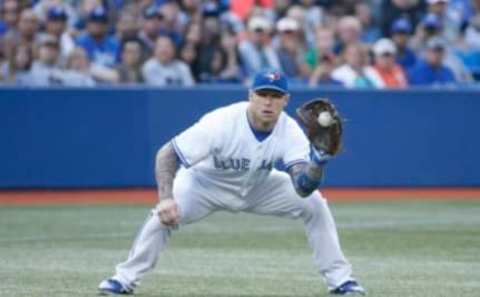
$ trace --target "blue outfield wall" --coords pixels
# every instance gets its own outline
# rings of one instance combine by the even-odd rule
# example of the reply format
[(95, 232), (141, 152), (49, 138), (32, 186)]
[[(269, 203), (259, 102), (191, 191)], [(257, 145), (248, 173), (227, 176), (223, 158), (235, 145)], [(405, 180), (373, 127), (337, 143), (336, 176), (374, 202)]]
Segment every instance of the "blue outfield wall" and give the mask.
[[(247, 93), (243, 88), (227, 88), (165, 89), (128, 88), (99, 89), (0, 89), (0, 188), (72, 188), (95, 187), (141, 187), (154, 185), (154, 159), (157, 149), (177, 133), (195, 122), (205, 112), (246, 97)], [(352, 91), (333, 90), (294, 90), (287, 111), (291, 114), (296, 106), (313, 97), (324, 96), (332, 98), (346, 119), (344, 151), (327, 166), (326, 185), (333, 186), (480, 186), (480, 141), (479, 137), (480, 119), (480, 92), (472, 90)]]

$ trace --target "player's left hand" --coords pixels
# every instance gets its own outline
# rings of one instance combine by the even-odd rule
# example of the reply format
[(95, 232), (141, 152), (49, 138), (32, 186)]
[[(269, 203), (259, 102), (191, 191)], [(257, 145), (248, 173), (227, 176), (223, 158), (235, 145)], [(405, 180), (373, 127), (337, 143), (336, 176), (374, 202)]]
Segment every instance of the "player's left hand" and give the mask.
[(174, 199), (170, 198), (166, 198), (168, 199), (162, 199), (159, 203), (157, 207), (158, 214), (160, 218), (162, 224), (166, 225), (167, 226), (177, 226), (179, 222), (179, 214), (178, 207)]

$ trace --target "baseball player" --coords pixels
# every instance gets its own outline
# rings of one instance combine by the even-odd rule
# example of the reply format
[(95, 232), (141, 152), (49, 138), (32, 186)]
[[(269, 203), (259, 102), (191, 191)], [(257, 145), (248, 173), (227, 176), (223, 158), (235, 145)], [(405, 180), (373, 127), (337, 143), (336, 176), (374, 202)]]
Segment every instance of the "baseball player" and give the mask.
[[(314, 263), (325, 280), (330, 293), (339, 295), (352, 294), (366, 294), (364, 290), (352, 276), (352, 269), (341, 250), (335, 224), (326, 201), (317, 190), (321, 180), (324, 166), (334, 152), (324, 151), (311, 144), (297, 123), (283, 111), (289, 100), (286, 77), (276, 71), (266, 71), (257, 74), (249, 91), (248, 101), (235, 103), (215, 110), (205, 115), (195, 124), (172, 139), (159, 150), (156, 157), (156, 175), (159, 203), (151, 212), (135, 240), (126, 261), (117, 265), (114, 276), (101, 282), (99, 288), (100, 295), (117, 294), (131, 294), (141, 278), (155, 266), (159, 254), (165, 247), (172, 231), (184, 225), (196, 222), (217, 211), (244, 212), (303, 220), (309, 242), (314, 254)], [(277, 171), (272, 165), (280, 159), (285, 164), (286, 172)]]

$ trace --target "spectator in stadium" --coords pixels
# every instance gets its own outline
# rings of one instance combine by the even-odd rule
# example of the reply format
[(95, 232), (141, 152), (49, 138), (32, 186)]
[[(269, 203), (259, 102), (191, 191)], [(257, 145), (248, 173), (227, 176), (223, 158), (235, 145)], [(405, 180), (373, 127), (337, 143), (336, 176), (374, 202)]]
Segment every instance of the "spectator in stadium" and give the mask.
[(196, 45), (197, 45), (201, 42), (202, 38), (202, 31), (204, 30), (204, 26), (203, 22), (200, 20), (198, 21), (194, 21), (189, 23), (185, 30), (185, 34), (184, 43), (190, 43)]
[(455, 78), (457, 82), (468, 83), (473, 80), (472, 75), (470, 71), (460, 57), (457, 52), (459, 52), (451, 45), (447, 44), (445, 48), (444, 59), (444, 64), (453, 71)]
[[(307, 32), (309, 29), (313, 30), (316, 28), (307, 28), (307, 16), (309, 12), (307, 8), (299, 3), (294, 2), (294, 4), (291, 4), (288, 8), (284, 17), (275, 18), (276, 22), (278, 22), (281, 18), (286, 17), (293, 19), (297, 22), (298, 26), (303, 33), (301, 36), (302, 38), (302, 42), (306, 44), (306, 38)], [(315, 35), (315, 31), (312, 31), (311, 34)], [(314, 8), (314, 6), (311, 6), (310, 9)]]
[(332, 73), (335, 68), (335, 61), (336, 59), (333, 53), (326, 53), (320, 55), (319, 60), (309, 80), (309, 86), (312, 87), (331, 85), (332, 86), (342, 86), (342, 82), (337, 80), (332, 77)]
[(465, 45), (471, 50), (480, 52), (480, 6), (479, 9), (478, 13), (471, 18), (465, 30), (465, 38), (464, 36)]
[(180, 4), (182, 9), (185, 14), (185, 21), (188, 25), (189, 24), (193, 22), (199, 22), (201, 18), (202, 14), (202, 0), (181, 0)]
[[(116, 7), (115, 3), (118, 0), (66, 0), (60, 0), (63, 2), (69, 2), (75, 5), (74, 8), (76, 15), (76, 21), (73, 25), (79, 30), (83, 30), (85, 27), (85, 22), (87, 22), (92, 12), (100, 7), (104, 8), (106, 16), (105, 18), (107, 19), (106, 24), (108, 28), (112, 28), (114, 26), (114, 22), (117, 18), (116, 11), (115, 7)], [(51, 0), (54, 1), (59, 1), (57, 0)]]
[(374, 54), (374, 65), (367, 68), (365, 72), (367, 76), (376, 88), (405, 88), (407, 85), (407, 79), (402, 67), (395, 62), (396, 48), (394, 43), (389, 38), (382, 38), (375, 42), (372, 49)]
[(361, 35), (360, 40), (365, 43), (372, 44), (381, 37), (381, 32), (377, 24), (374, 22), (369, 4), (365, 2), (357, 2), (354, 7), (355, 15), (360, 22), (362, 27), (362, 31)]
[(282, 71), (279, 58), (271, 43), (272, 24), (269, 19), (263, 16), (253, 16), (248, 23), (248, 27), (247, 38), (239, 43), (238, 47), (241, 61), (244, 68), (244, 71), (248, 77), (253, 77), (254, 74), (264, 69), (277, 69)]
[(424, 59), (420, 59), (414, 67), (408, 71), (408, 80), (411, 85), (438, 85), (454, 83), (456, 80), (453, 72), (451, 69), (444, 65), (444, 58), (446, 46), (445, 41), (438, 37), (434, 37), (427, 42), (427, 47), (426, 54)]
[(60, 45), (60, 54), (62, 59), (66, 61), (67, 58), (75, 46), (75, 42), (72, 36), (67, 30), (67, 22), (68, 16), (65, 10), (62, 6), (53, 6), (48, 9), (46, 17), (45, 30), (45, 34), (51, 35), (56, 37), (59, 41)]
[(85, 49), (90, 59), (93, 63), (108, 67), (113, 67), (118, 60), (119, 54), (119, 42), (116, 36), (108, 34), (108, 15), (105, 8), (101, 6), (98, 6), (90, 12), (87, 22), (86, 31), (79, 35), (76, 40), (76, 45)]
[[(241, 82), (241, 79), (238, 66), (235, 59), (236, 55), (234, 53), (236, 50), (236, 44), (231, 45), (219, 47), (214, 50), (209, 66), (209, 70), (208, 77), (204, 77), (204, 79), (200, 82), (205, 83), (237, 83)], [(229, 40), (232, 37), (228, 37)]]
[(458, 52), (462, 60), (472, 73), (475, 78), (475, 80), (480, 81), (480, 10), (479, 13), (470, 19), (470, 21), (466, 28), (464, 32), (462, 48)]
[(310, 75), (310, 70), (308, 66), (305, 62), (305, 50), (302, 46), (302, 39), (299, 25), (295, 19), (288, 17), (280, 19), (277, 23), (276, 28), (279, 35), (279, 42), (278, 47), (276, 50), (284, 73), (288, 77), (290, 82), (301, 82)]
[[(305, 12), (304, 19), (303, 27), (305, 32), (305, 36), (306, 42), (307, 47), (314, 47), (316, 42), (316, 29), (320, 26), (326, 25), (326, 16), (324, 11), (322, 7), (316, 3), (319, 1), (311, 0), (300, 0), (299, 2), (302, 6)], [(292, 13), (290, 9), (290, 17)]]
[(180, 49), (180, 51), (179, 58), (188, 65), (190, 65), (190, 68), (192, 72), (192, 75), (194, 75), (194, 71), (193, 67), (194, 63), (197, 58), (197, 47), (195, 44), (191, 43), (184, 43)]
[(227, 30), (222, 33), (221, 40), (221, 48), (225, 55), (223, 58), (223, 61), (219, 61), (218, 67), (212, 67), (215, 69), (220, 69), (214, 72), (216, 75), (216, 80), (220, 82), (236, 82), (238, 83), (242, 81), (242, 77), (240, 68), (238, 64), (237, 44), (236, 39), (235, 33)]
[(198, 55), (197, 50), (201, 41), (202, 37), (202, 23), (199, 21), (193, 21), (189, 23), (186, 29), (184, 42), (180, 50), (180, 58), (189, 65), (193, 68)]
[(6, 72), (8, 68), (8, 60), (6, 55), (5, 54), (4, 42), (0, 37), (0, 82), (4, 82), (5, 81), (7, 77)]
[(334, 69), (331, 76), (335, 80), (340, 81), (345, 87), (350, 88), (369, 88), (374, 87), (373, 83), (366, 75), (365, 71), (368, 65), (368, 53), (364, 45), (359, 43), (351, 43), (347, 44), (342, 54), (343, 64)]
[(460, 37), (466, 27), (470, 22), (473, 17), (480, 12), (480, 0), (449, 0), (446, 6), (446, 10), (445, 14), (450, 21), (458, 31)]
[(428, 13), (423, 17), (421, 21), (418, 25), (416, 29), (415, 35), (411, 38), (410, 43), (410, 47), (416, 51), (417, 53), (421, 53), (425, 47), (428, 40), (433, 37), (438, 36), (439, 38), (442, 34), (443, 30), (442, 24), (440, 19), (437, 15), (432, 13)]
[(204, 17), (209, 15), (218, 17), (222, 28), (225, 28), (234, 32), (238, 34), (245, 31), (245, 26), (243, 21), (234, 13), (230, 10), (229, 1), (221, 0), (207, 0), (202, 2), (201, 9), (201, 13)]
[(182, 61), (175, 58), (175, 49), (173, 41), (167, 36), (159, 36), (157, 40), (154, 52), (154, 56), (145, 63), (142, 68), (142, 74), (145, 80), (146, 84), (150, 85), (163, 87), (168, 86), (194, 86), (194, 81), (191, 72), (187, 64)]
[(380, 23), (383, 36), (390, 36), (390, 29), (392, 25), (395, 20), (401, 17), (408, 19), (412, 26), (416, 27), (418, 23), (421, 19), (425, 13), (426, 9), (425, 0), (382, 0), (381, 7)]
[(447, 14), (447, 8), (450, 0), (426, 0), (427, 4), (427, 11), (438, 16), (441, 24), (444, 29), (442, 33), (442, 37), (450, 42), (456, 42), (459, 37), (460, 31), (462, 25), (462, 19), (458, 16), (452, 16), (451, 14)]
[(122, 12), (127, 13), (131, 15), (136, 19), (141, 19), (146, 9), (156, 4), (154, 0), (125, 0), (125, 4), (124, 2), (122, 9)]
[(62, 83), (64, 86), (79, 87), (92, 87), (96, 85), (94, 78), (91, 72), (90, 61), (86, 52), (83, 48), (77, 47), (70, 52), (67, 60), (66, 67), (62, 74)]
[[(426, 0), (427, 7), (427, 11), (430, 13), (435, 14), (441, 18), (441, 19), (445, 17), (445, 13), (446, 13), (449, 0)], [(444, 21), (446, 20), (441, 20)]]
[(122, 46), (124, 42), (134, 39), (138, 38), (139, 30), (140, 30), (140, 26), (137, 19), (131, 13), (122, 12), (119, 16), (118, 20), (116, 23), (116, 34), (121, 46)]
[(12, 35), (17, 30), (17, 26), (21, 10), (20, 3), (15, 0), (5, 0), (0, 3), (0, 11), (1, 15), (0, 22), (3, 23), (1, 27), (4, 27), (2, 35)]
[(126, 83), (130, 84), (135, 83), (141, 83), (144, 81), (141, 70), (142, 62), (142, 46), (141, 42), (135, 39), (125, 41), (122, 45), (121, 52), (121, 64), (116, 67), (118, 77), (117, 82), (122, 83)]
[(164, 15), (160, 12), (156, 6), (151, 5), (146, 8), (143, 12), (141, 23), (141, 28), (138, 34), (138, 38), (142, 41), (143, 45), (143, 49), (142, 58), (147, 59), (152, 56), (155, 47), (155, 43), (160, 33), (164, 27)]
[(362, 32), (362, 26), (358, 18), (354, 16), (345, 16), (338, 19), (337, 32), (338, 38), (337, 43), (333, 51), (337, 54), (343, 52), (346, 47), (350, 44), (356, 44), (362, 41), (360, 39)]
[(297, 34), (298, 38), (299, 46), (305, 48), (308, 46), (307, 40), (307, 36), (314, 36), (315, 32), (310, 26), (306, 27), (306, 21), (307, 11), (305, 7), (298, 5), (293, 5), (288, 8), (286, 16), (287, 18), (292, 19), (296, 21), (298, 26)]
[(5, 79), (7, 83), (22, 86), (28, 85), (30, 82), (30, 72), (33, 61), (33, 50), (31, 46), (25, 45), (15, 45), (12, 50), (13, 50), (12, 54), (8, 58), (8, 62), (2, 68), (2, 75)]
[(287, 12), (291, 4), (291, 1), (289, 0), (274, 0), (272, 4), (272, 6), (273, 20), (277, 20), (283, 17), (287, 16)]
[(335, 39), (334, 30), (328, 27), (320, 26), (316, 28), (316, 39), (315, 46), (309, 49), (306, 53), (305, 60), (307, 64), (311, 70), (315, 69), (318, 64), (323, 61), (323, 58), (327, 55), (333, 57), (333, 60), (336, 60), (336, 57), (334, 53)]
[(197, 80), (200, 82), (212, 83), (213, 82), (226, 83), (241, 82), (240, 69), (237, 62), (238, 58), (237, 53), (237, 45), (234, 31), (225, 29), (221, 33), (220, 28), (219, 20), (211, 16), (205, 18), (202, 37), (198, 50), (198, 55), (194, 62), (193, 67), (197, 72)]
[(355, 4), (363, 0), (320, 0), (323, 2), (322, 5), (326, 5), (328, 8), (328, 13), (332, 16), (339, 17), (341, 16), (354, 15), (354, 10)]
[[(198, 37), (198, 41), (193, 41), (196, 49), (196, 54), (192, 64), (191, 65), (191, 69), (197, 82), (206, 82), (211, 80), (212, 72), (211, 65), (212, 67), (212, 60), (214, 55), (221, 55), (220, 52), (225, 53), (220, 49), (221, 45), (220, 42), (221, 34), (221, 30), (219, 18), (219, 10), (209, 10), (203, 12), (203, 21), (199, 23), (200, 32), (191, 32), (195, 34), (199, 33)], [(192, 37), (190, 35), (190, 43)], [(188, 28), (192, 30), (192, 27)]]
[(5, 54), (3, 44), (3, 40), (0, 39), (0, 86), (5, 83), (8, 79), (9, 63), (8, 57)]
[(29, 2), (33, 2), (33, 9), (38, 18), (39, 22), (44, 23), (47, 21), (50, 10), (54, 7), (61, 9), (65, 16), (65, 20), (67, 23), (67, 27), (72, 28), (78, 21), (78, 13), (72, 5), (73, 1), (55, 0), (37, 0)]
[(58, 64), (60, 56), (59, 40), (55, 36), (49, 35), (44, 35), (40, 41), (40, 45), (38, 51), (38, 58), (34, 60), (31, 70), (31, 80), (30, 84), (34, 86), (57, 86), (63, 84), (63, 80), (62, 71)]
[(417, 56), (415, 52), (409, 47), (409, 40), (411, 36), (412, 32), (412, 28), (411, 24), (408, 19), (402, 18), (398, 18), (392, 25), (391, 32), (391, 36), (396, 48), (396, 62), (402, 66), (405, 70), (415, 65), (417, 60)]
[[(423, 18), (422, 23), (418, 25), (417, 31), (411, 42), (412, 47), (422, 56), (426, 50), (426, 45), (430, 39), (436, 38), (445, 39), (443, 36), (443, 29), (440, 18), (436, 14), (430, 13)], [(457, 82), (467, 82), (472, 80), (471, 75), (467, 68), (459, 57), (455, 53), (453, 47), (447, 44), (444, 50), (444, 57), (443, 61), (445, 65), (449, 67), (454, 73)]]
[(186, 26), (184, 14), (180, 10), (180, 8), (176, 1), (165, 1), (159, 8), (160, 15), (163, 15), (163, 19), (162, 26), (159, 33), (163, 35), (168, 35), (174, 43), (175, 47), (179, 47), (182, 43), (182, 34)]
[(33, 48), (35, 51), (35, 45), (37, 45), (39, 40), (39, 34), (38, 32), (39, 26), (37, 18), (33, 10), (29, 9), (25, 9), (21, 11), (17, 27), (17, 30), (8, 32), (5, 36), (5, 43), (6, 55), (9, 56), (12, 54), (12, 48), (17, 45), (24, 45)]

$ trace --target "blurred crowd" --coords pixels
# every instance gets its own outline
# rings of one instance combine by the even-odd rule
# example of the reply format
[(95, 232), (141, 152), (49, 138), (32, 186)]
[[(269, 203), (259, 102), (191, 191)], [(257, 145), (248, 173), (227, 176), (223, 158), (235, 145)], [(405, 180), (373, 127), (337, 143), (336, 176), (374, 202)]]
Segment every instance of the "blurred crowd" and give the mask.
[(0, 84), (28, 86), (75, 86), (82, 87), (103, 85), (136, 84), (155, 86), (191, 86), (197, 84), (246, 84), (254, 73), (264, 68), (279, 69), (287, 75), (291, 84), (301, 86), (314, 86), (335, 85), (350, 88), (403, 88), (414, 85), (473, 84), (480, 82), (480, 0), (209, 0), (0, 0)]

